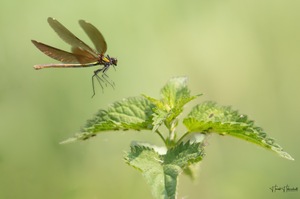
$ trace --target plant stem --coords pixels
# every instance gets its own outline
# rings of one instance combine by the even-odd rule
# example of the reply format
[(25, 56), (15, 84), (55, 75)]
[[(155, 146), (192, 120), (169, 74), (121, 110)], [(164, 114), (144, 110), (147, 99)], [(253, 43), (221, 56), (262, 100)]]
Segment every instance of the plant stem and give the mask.
[(191, 133), (188, 131), (178, 140), (178, 143), (182, 142), (183, 139), (189, 134)]
[(162, 134), (159, 132), (159, 130), (154, 131), (159, 135), (162, 140), (163, 140), (164, 144), (166, 144), (166, 141)]

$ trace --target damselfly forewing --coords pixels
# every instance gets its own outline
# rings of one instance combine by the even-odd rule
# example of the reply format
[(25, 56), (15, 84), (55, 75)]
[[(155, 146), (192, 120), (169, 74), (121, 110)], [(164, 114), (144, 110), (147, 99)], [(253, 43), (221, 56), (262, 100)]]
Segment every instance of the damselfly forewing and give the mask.
[[(107, 49), (107, 45), (105, 40), (103, 36), (98, 29), (91, 24), (83, 20), (79, 20), (79, 24), (91, 40), (97, 50), (93, 49), (86, 44), (78, 38), (60, 23), (56, 19), (49, 17), (48, 22), (49, 24), (62, 40), (71, 45), (71, 52), (69, 52), (32, 40), (32, 43), (42, 52), (48, 56), (52, 58), (61, 62), (57, 64), (47, 64), (35, 65), (34, 68), (38, 70), (45, 68), (73, 68), (88, 67), (100, 65), (103, 65), (103, 67), (94, 71), (94, 73), (92, 77), (93, 97), (95, 94), (94, 79), (96, 78), (103, 90), (102, 83), (108, 84), (114, 87), (114, 83), (108, 79), (106, 72), (110, 66), (117, 66), (117, 59), (104, 54)], [(97, 74), (101, 73), (101, 77)]]

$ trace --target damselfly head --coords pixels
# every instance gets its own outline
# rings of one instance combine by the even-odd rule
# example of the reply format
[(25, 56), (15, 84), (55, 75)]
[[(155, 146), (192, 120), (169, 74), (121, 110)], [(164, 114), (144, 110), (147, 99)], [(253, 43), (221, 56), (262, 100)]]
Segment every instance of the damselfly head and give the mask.
[(117, 66), (117, 64), (118, 60), (115, 58), (110, 58), (112, 65)]

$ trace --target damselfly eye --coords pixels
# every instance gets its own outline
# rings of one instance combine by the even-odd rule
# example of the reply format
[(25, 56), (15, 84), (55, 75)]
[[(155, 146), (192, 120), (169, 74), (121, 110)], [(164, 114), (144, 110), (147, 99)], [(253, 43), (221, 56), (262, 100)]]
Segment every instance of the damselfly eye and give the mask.
[(115, 58), (111, 58), (112, 64), (116, 66), (117, 66), (117, 64), (118, 60)]

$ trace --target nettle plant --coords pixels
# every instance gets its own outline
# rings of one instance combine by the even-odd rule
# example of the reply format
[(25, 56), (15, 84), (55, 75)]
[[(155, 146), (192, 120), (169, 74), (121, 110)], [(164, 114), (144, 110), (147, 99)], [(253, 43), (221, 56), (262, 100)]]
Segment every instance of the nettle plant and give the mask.
[[(161, 90), (161, 99), (156, 99), (145, 95), (123, 99), (112, 104), (105, 110), (101, 110), (82, 128), (80, 133), (62, 142), (65, 143), (81, 140), (85, 140), (94, 136), (98, 133), (109, 131), (142, 130), (148, 130), (157, 135), (162, 139), (164, 146), (157, 146), (145, 143), (132, 142), (130, 151), (125, 156), (125, 162), (129, 165), (141, 172), (147, 182), (151, 187), (154, 198), (167, 198), (173, 199), (177, 198), (177, 187), (179, 174), (183, 173), (194, 178), (199, 163), (205, 155), (204, 151), (207, 141), (207, 136), (213, 133), (224, 135), (230, 135), (255, 144), (275, 152), (282, 157), (292, 161), (293, 159), (288, 153), (284, 152), (282, 148), (259, 127), (255, 126), (253, 121), (248, 119), (247, 115), (241, 114), (227, 106), (222, 106), (210, 101), (199, 104), (192, 108), (189, 114), (181, 120), (179, 118), (186, 104), (200, 96), (201, 95), (191, 95), (187, 85), (187, 77), (176, 77), (169, 80)], [(179, 133), (177, 129), (180, 120), (184, 125), (187, 131)], [(168, 132), (161, 132), (161, 130)]]

